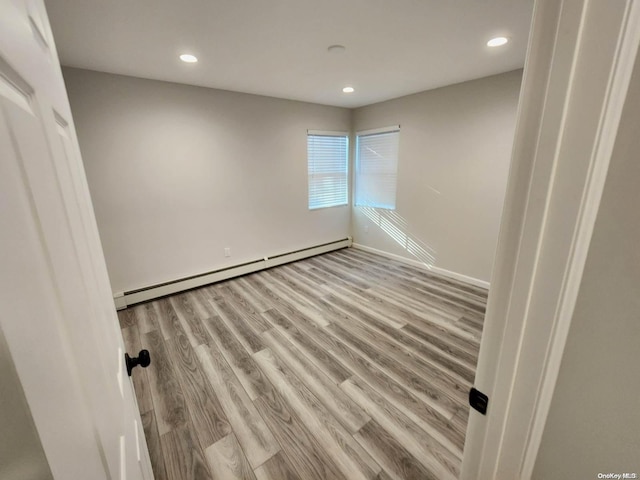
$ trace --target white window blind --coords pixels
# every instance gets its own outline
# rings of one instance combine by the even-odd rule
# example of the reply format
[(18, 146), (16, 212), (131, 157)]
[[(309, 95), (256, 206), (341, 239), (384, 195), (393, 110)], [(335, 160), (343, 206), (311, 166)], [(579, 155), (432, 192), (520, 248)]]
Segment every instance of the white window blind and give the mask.
[(394, 210), (396, 206), (397, 173), (399, 140), (399, 126), (395, 126), (364, 132), (357, 133), (356, 154), (356, 186), (355, 205), (360, 206), (366, 206)]
[(308, 158), (308, 209), (315, 209), (348, 204), (348, 134), (341, 132), (323, 132), (309, 131), (307, 136)]

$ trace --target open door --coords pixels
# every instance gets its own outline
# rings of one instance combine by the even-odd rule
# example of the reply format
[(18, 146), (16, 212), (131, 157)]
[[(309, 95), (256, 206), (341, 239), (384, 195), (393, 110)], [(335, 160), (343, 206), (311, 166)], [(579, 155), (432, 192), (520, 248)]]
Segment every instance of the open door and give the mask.
[(606, 177), (640, 41), (640, 1), (536, 0), (519, 109), (511, 166), (474, 387), (490, 397), (486, 417), (471, 409), (460, 480), (529, 479), (532, 474), (554, 391)]
[(0, 247), (0, 334), (3, 334), (49, 467), (54, 478), (65, 479), (149, 480), (153, 478), (140, 418), (124, 363), (124, 347), (112, 298), (106, 268), (58, 58), (43, 2), (38, 0), (1, 0), (0, 5)]

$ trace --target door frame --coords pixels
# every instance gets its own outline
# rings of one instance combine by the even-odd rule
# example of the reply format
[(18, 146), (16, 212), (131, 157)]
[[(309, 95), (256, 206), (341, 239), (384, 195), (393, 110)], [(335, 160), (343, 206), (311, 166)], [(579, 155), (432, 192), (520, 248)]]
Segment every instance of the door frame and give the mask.
[(640, 43), (640, 0), (605, 2), (598, 0), (536, 0), (517, 121), (511, 166), (479, 357), (475, 387), (491, 397), (486, 417), (471, 409), (460, 480), (506, 478), (530, 479), (532, 474), (556, 383), (625, 100)]

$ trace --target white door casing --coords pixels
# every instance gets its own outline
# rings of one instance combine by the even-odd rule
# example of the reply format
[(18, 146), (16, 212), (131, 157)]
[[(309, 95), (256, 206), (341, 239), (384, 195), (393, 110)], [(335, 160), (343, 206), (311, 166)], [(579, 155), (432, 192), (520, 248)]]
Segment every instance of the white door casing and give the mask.
[(58, 58), (43, 2), (35, 0), (0, 0), (0, 265), (0, 328), (4, 334), (50, 468), (55, 478), (127, 479), (136, 480), (152, 478), (144, 436), (136, 433), (141, 430), (140, 418), (123, 362), (124, 348), (110, 290), (107, 273)]
[(518, 117), (511, 168), (478, 365), (475, 386), (491, 397), (486, 418), (471, 410), (461, 474), (462, 480), (527, 479), (531, 477), (553, 393), (613, 147), (640, 40), (640, 2), (636, 0), (609, 2), (597, 0), (536, 0)]

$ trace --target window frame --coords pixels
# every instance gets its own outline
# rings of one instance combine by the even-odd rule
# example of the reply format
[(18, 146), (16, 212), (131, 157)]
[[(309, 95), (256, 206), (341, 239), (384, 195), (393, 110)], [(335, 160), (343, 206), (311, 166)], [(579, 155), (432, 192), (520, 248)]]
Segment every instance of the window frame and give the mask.
[[(355, 158), (354, 179), (354, 206), (361, 207), (365, 207), (395, 211), (397, 207), (397, 191), (398, 171), (400, 152), (400, 125), (394, 125), (386, 127), (378, 128), (356, 132), (355, 150), (354, 154)], [(362, 166), (361, 151), (361, 139), (365, 137), (372, 137), (389, 134), (397, 133), (396, 140), (396, 148), (395, 169), (393, 174), (395, 182), (393, 194), (393, 201), (392, 205), (386, 204), (382, 202), (372, 201), (365, 201), (359, 197), (359, 188), (363, 188), (358, 183), (362, 181), (361, 170)]]
[[(345, 131), (307, 130), (307, 206), (309, 211), (318, 210), (349, 205), (350, 195), (350, 171), (349, 166), (350, 152), (350, 133)], [(335, 177), (344, 175), (345, 184), (344, 189), (344, 201), (327, 204), (322, 204), (318, 206), (312, 206), (312, 170), (309, 141), (310, 137), (322, 138), (323, 137), (337, 137), (345, 140), (344, 159), (344, 172), (335, 172)]]

